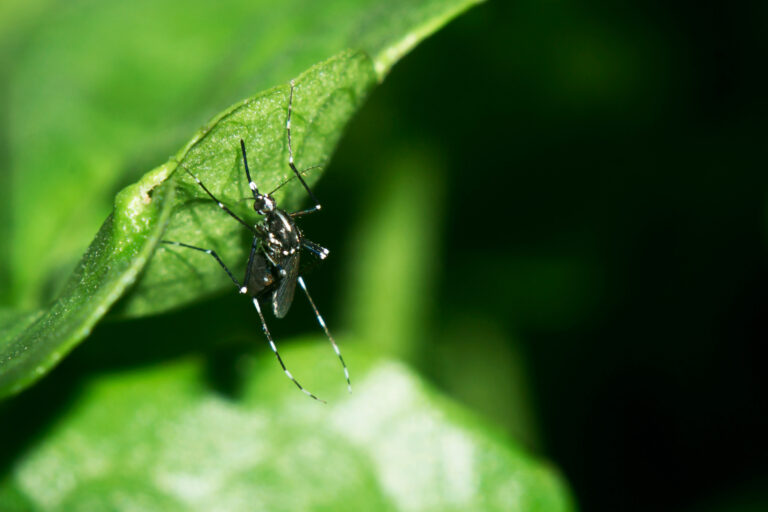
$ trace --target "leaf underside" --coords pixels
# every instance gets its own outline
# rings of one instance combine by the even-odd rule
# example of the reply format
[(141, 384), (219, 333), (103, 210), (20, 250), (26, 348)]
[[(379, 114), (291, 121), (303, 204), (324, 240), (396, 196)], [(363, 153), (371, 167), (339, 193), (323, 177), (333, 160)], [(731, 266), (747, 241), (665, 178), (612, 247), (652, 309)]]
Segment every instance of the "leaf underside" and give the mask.
[[(238, 278), (242, 277), (252, 234), (218, 207), (183, 169), (190, 169), (214, 195), (252, 226), (258, 219), (248, 202), (240, 199), (252, 196), (245, 175), (239, 140), (244, 139), (252, 176), (261, 191), (269, 192), (292, 177), (288, 162), (286, 122), (289, 86), (284, 85), (265, 92), (226, 112), (178, 156), (183, 168), (173, 177), (178, 193), (175, 209), (163, 238), (213, 250), (232, 268)], [(298, 79), (294, 91), (292, 122), (292, 137), (295, 160), (300, 169), (311, 168), (305, 178), (310, 185), (316, 181), (327, 162), (346, 123), (362, 102), (366, 93), (375, 82), (372, 64), (365, 54), (347, 52), (309, 70)], [(204, 253), (166, 246), (161, 246), (145, 270), (141, 280), (116, 312), (130, 317), (156, 313), (185, 304), (232, 284), (218, 266)], [(284, 208), (297, 208), (306, 194), (296, 180), (291, 180), (274, 194), (277, 204)]]

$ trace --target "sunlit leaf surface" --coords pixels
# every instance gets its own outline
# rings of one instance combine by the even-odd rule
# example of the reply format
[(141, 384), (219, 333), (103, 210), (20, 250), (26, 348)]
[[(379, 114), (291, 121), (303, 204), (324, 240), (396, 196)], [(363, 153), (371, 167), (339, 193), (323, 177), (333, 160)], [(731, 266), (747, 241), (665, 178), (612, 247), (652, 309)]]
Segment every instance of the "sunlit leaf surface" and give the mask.
[(341, 374), (329, 348), (315, 337), (309, 345), (294, 345), (285, 353), (295, 372), (330, 401), (326, 406), (304, 398), (276, 368), (273, 358), (243, 359), (238, 364), (245, 378), (243, 395), (234, 400), (213, 392), (198, 361), (189, 360), (168, 365), (115, 373), (83, 387), (74, 407), (16, 464), (0, 492), (0, 503), (23, 500), (35, 505), (32, 510), (69, 511), (108, 510), (293, 511), (297, 510), (500, 511), (515, 510), (553, 512), (572, 510), (570, 497), (555, 472), (512, 447), (464, 411), (444, 401), (400, 363), (371, 360), (354, 349), (347, 352), (358, 373), (354, 394), (347, 395)]

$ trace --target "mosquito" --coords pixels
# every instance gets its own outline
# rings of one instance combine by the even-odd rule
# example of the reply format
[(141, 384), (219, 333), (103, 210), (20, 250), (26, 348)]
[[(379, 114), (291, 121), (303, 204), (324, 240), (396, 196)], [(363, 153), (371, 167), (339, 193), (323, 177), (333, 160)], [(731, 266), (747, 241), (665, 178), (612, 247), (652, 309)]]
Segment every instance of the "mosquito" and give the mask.
[(291, 80), (286, 122), (288, 154), (288, 164), (314, 204), (310, 208), (293, 212), (288, 212), (278, 207), (272, 195), (288, 181), (283, 182), (271, 192), (262, 194), (251, 176), (247, 160), (245, 142), (240, 140), (244, 168), (249, 187), (253, 195), (253, 209), (263, 218), (253, 226), (239, 217), (210, 191), (190, 170), (183, 168), (213, 201), (225, 212), (251, 231), (254, 235), (243, 281), (237, 279), (215, 251), (175, 241), (162, 240), (161, 243), (198, 251), (210, 255), (223, 269), (238, 289), (240, 294), (249, 295), (259, 316), (265, 336), (286, 376), (305, 394), (318, 401), (326, 403), (300, 384), (285, 365), (267, 325), (261, 305), (265, 302), (270, 304), (275, 317), (282, 318), (286, 316), (293, 302), (297, 282), (303, 291), (319, 323), (330, 342), (342, 366), (348, 389), (351, 393), (351, 384), (348, 369), (337, 344), (309, 292), (304, 279), (300, 274), (299, 268), (301, 249), (307, 250), (323, 260), (328, 256), (329, 250), (305, 238), (295, 219), (321, 210), (321, 204), (309, 187), (294, 163), (291, 134), (291, 117), (295, 82)]

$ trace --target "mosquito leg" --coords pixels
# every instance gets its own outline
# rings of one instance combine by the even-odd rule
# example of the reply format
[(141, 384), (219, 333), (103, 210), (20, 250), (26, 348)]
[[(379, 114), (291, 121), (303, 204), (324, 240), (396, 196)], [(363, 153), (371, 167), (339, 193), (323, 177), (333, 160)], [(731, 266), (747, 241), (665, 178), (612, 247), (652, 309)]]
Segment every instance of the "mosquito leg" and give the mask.
[(320, 210), (316, 206), (311, 208), (294, 212), (288, 214), (292, 217), (293, 218), (294, 218), (314, 213)]
[(348, 369), (339, 349), (324, 320), (309, 293), (303, 278), (300, 275), (297, 280), (307, 297), (320, 325), (323, 329), (341, 363), (348, 386), (348, 390), (351, 394), (351, 383)]
[(315, 254), (323, 261), (329, 254), (329, 250), (311, 241), (306, 239), (302, 239), (302, 246)]
[(274, 260), (269, 254), (265, 252), (264, 254), (267, 259), (272, 266), (276, 269), (281, 277), (286, 277), (287, 273), (283, 267), (281, 265), (274, 261)]
[(236, 286), (240, 289), (240, 293), (246, 293), (245, 287), (239, 283), (228, 268), (220, 258), (215, 251), (194, 246), (174, 241), (161, 240), (160, 243), (182, 247), (198, 251), (212, 256), (225, 271)]
[(258, 233), (258, 231), (251, 225), (242, 219), (233, 212), (208, 190), (208, 188), (203, 184), (201, 180), (184, 167), (184, 169), (195, 181), (217, 205), (229, 215), (247, 228), (254, 233)]
[(289, 165), (307, 192), (314, 204), (312, 210), (316, 211), (321, 209), (321, 205), (319, 201), (307, 185), (300, 172), (295, 165), (292, 145), (291, 128), (292, 106), (295, 83), (292, 79), (289, 86), (291, 86), (290, 91), (286, 123), (287, 139), (289, 154)]
[(247, 179), (248, 179), (249, 187), (252, 191), (255, 199), (259, 194), (259, 192), (256, 183), (252, 179), (249, 170), (248, 162), (247, 161), (245, 144), (243, 140), (244, 139), (240, 139), (241, 148), (244, 166)]
[(254, 256), (255, 256), (259, 240), (259, 237), (254, 237), (252, 244), (250, 253), (248, 261), (245, 272), (244, 281), (243, 280), (244, 285), (240, 289), (240, 293), (244, 294), (248, 292), (247, 287), (249, 285), (250, 281), (251, 268), (253, 263)]
[(286, 367), (279, 353), (268, 328), (258, 300), (255, 296), (253, 302), (262, 323), (263, 330), (271, 348), (283, 370), (286, 375), (302, 392), (314, 399), (323, 403), (327, 403), (324, 400), (320, 399), (306, 389), (297, 381)]

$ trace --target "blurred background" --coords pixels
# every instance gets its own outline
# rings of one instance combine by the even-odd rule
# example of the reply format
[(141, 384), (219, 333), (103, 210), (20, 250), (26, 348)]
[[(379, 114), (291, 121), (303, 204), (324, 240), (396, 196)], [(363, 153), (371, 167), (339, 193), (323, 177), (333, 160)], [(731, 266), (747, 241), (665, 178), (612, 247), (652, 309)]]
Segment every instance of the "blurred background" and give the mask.
[[(350, 338), (366, 339), (372, 349), (407, 361), (443, 391), (490, 420), (535, 454), (549, 459), (562, 470), (582, 510), (768, 510), (768, 455), (765, 364), (768, 327), (768, 269), (766, 265), (766, 74), (768, 6), (765, 2), (546, 2), (498, 0), (478, 6), (426, 41), (395, 67), (353, 121), (317, 190), (325, 212), (301, 224), (312, 239), (332, 249), (333, 258), (307, 278), (330, 324)], [(249, 308), (235, 296), (223, 295), (182, 311), (126, 324), (118, 321), (100, 326), (85, 345), (96, 348), (99, 340), (134, 340), (140, 332), (179, 342), (160, 345), (148, 339), (106, 355), (92, 347), (76, 352), (81, 362), (69, 372), (96, 371), (108, 356), (115, 365), (160, 357), (163, 351), (200, 350), (226, 361), (254, 327)], [(136, 159), (121, 183), (112, 183), (108, 198), (176, 149), (175, 133)], [(282, 337), (316, 328), (304, 310), (295, 323), (274, 328)], [(214, 326), (196, 323), (203, 313), (224, 319)]]
[[(353, 123), (319, 192), (340, 216), (313, 226), (334, 247), (352, 245), (343, 257), (355, 266), (355, 243), (370, 225), (348, 222), (349, 210), (386, 211), (400, 219), (376, 247), (400, 265), (403, 258), (422, 260), (415, 286), (429, 316), (421, 343), (410, 339), (401, 349), (448, 392), (494, 420), (563, 469), (583, 510), (768, 510), (768, 425), (765, 364), (768, 329), (768, 269), (766, 265), (766, 76), (768, 5), (764, 2), (556, 2), (505, 1), (479, 6), (424, 43), (398, 66)], [(402, 229), (411, 236), (406, 257), (388, 245)], [(359, 269), (373, 284), (384, 269)], [(388, 290), (381, 302), (403, 297), (410, 291)], [(333, 290), (333, 275), (322, 289)]]

